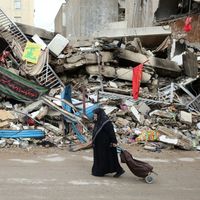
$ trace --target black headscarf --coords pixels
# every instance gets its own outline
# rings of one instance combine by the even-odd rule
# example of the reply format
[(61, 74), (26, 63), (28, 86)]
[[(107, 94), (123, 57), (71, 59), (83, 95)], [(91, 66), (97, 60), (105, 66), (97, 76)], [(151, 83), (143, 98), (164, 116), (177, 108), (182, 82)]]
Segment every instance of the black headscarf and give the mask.
[(109, 121), (109, 117), (108, 117), (105, 112), (102, 108), (98, 108), (93, 111), (95, 115), (96, 113), (97, 115), (97, 119), (95, 123), (93, 134), (93, 138), (96, 134), (99, 134), (96, 132), (100, 132), (99, 131), (105, 124), (105, 123)]

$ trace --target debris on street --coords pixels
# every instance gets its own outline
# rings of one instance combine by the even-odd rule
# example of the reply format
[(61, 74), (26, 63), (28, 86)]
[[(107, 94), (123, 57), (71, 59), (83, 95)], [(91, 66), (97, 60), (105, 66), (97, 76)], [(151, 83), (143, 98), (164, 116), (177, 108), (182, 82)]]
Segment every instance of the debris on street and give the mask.
[[(198, 28), (200, 24), (199, 16), (200, 1), (192, 1), (190, 13), (184, 5), (168, 13), (165, 6), (174, 7), (169, 3), (165, 3), (160, 0), (155, 15), (155, 22), (151, 26), (145, 27), (130, 26), (125, 28), (112, 28), (115, 22), (104, 24), (100, 30), (96, 30), (90, 38), (71, 38), (58, 33), (40, 36), (36, 34), (24, 33), (20, 30), (28, 31), (28, 27), (22, 24), (18, 25), (11, 21), (4, 12), (0, 10), (0, 121), (0, 148), (16, 147), (29, 148), (37, 146), (64, 148), (70, 146), (77, 145), (77, 150), (87, 148), (91, 143), (93, 124), (93, 110), (102, 106), (113, 122), (119, 144), (139, 145), (147, 151), (160, 152), (164, 149), (200, 150), (200, 40)], [(187, 20), (188, 11), (192, 19)], [(187, 27), (188, 23), (192, 26)]]

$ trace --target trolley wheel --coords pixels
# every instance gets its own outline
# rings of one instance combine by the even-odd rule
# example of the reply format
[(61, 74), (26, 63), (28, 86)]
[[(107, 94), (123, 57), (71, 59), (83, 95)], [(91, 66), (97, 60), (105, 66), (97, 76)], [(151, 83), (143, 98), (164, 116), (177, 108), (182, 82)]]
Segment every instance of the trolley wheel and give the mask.
[(145, 177), (145, 179), (146, 183), (150, 184), (153, 183), (154, 179), (151, 175), (149, 175)]

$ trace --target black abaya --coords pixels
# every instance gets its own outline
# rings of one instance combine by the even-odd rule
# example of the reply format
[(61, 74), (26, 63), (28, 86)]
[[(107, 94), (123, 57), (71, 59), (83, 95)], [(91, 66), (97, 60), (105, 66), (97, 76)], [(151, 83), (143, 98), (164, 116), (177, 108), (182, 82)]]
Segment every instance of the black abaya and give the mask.
[(117, 151), (116, 147), (112, 147), (111, 144), (117, 144), (117, 141), (112, 123), (108, 118), (103, 110), (104, 109), (97, 109), (96, 114), (97, 112), (97, 121), (95, 124), (93, 135), (93, 139), (94, 139), (93, 143), (93, 147), (94, 159), (92, 170), (92, 175), (97, 176), (103, 176), (108, 173), (115, 173), (113, 172), (119, 173), (123, 171), (123, 170), (120, 165), (118, 160)]

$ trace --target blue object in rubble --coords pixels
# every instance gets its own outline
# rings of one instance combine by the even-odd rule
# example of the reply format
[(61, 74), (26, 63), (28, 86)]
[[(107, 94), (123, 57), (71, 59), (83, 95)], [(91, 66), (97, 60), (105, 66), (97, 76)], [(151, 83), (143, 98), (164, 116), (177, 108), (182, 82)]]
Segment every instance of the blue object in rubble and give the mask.
[[(71, 94), (71, 87), (72, 86), (69, 85), (65, 86), (65, 87), (62, 93), (61, 94), (61, 98), (66, 100), (70, 102), (71, 103), (72, 103)], [(94, 104), (88, 107), (86, 107), (85, 112), (85, 113), (89, 120), (93, 119), (93, 111), (100, 106), (98, 105), (100, 104)], [(63, 102), (62, 101), (62, 105), (63, 109), (69, 112), (72, 112), (72, 110), (70, 106)], [(83, 113), (83, 109), (79, 109), (79, 111), (75, 113), (73, 113), (77, 116), (81, 117)]]
[(75, 123), (72, 123), (72, 128), (78, 139), (81, 143), (86, 143), (87, 141), (85, 137), (81, 134), (77, 128)]
[(45, 136), (45, 132), (41, 130), (37, 129), (28, 129), (24, 130), (0, 130), (0, 138), (41, 138)]
[[(69, 85), (67, 85), (64, 89), (62, 93), (61, 94), (61, 98), (66, 100), (70, 102), (71, 103), (72, 103), (71, 94), (71, 86)], [(88, 107), (86, 107), (85, 111), (85, 115), (87, 116), (89, 120), (93, 119), (93, 111), (100, 106), (98, 105), (100, 104), (95, 104), (93, 105), (92, 105)], [(81, 143), (83, 143), (87, 142), (86, 138), (80, 133), (76, 126), (76, 123), (72, 123), (72, 128), (78, 139)], [(63, 102), (62, 101), (62, 105), (63, 109), (69, 112), (73, 112), (72, 111), (71, 107)], [(80, 110), (74, 113), (77, 116), (81, 117), (83, 114), (83, 109), (78, 109)]]
[[(99, 104), (95, 104), (91, 106), (90, 106), (85, 109), (85, 115), (89, 118), (87, 119), (92, 120), (93, 118), (95, 108), (96, 109), (100, 107), (100, 105)], [(83, 110), (80, 111), (75, 113), (75, 115), (80, 116), (82, 116), (83, 112)]]
[[(71, 96), (71, 85), (67, 85), (67, 87), (66, 85), (62, 93), (61, 94), (61, 98), (66, 100), (71, 103), (72, 103)], [(72, 110), (70, 106), (63, 102), (62, 101), (62, 105), (63, 109), (69, 112), (72, 112)]]

